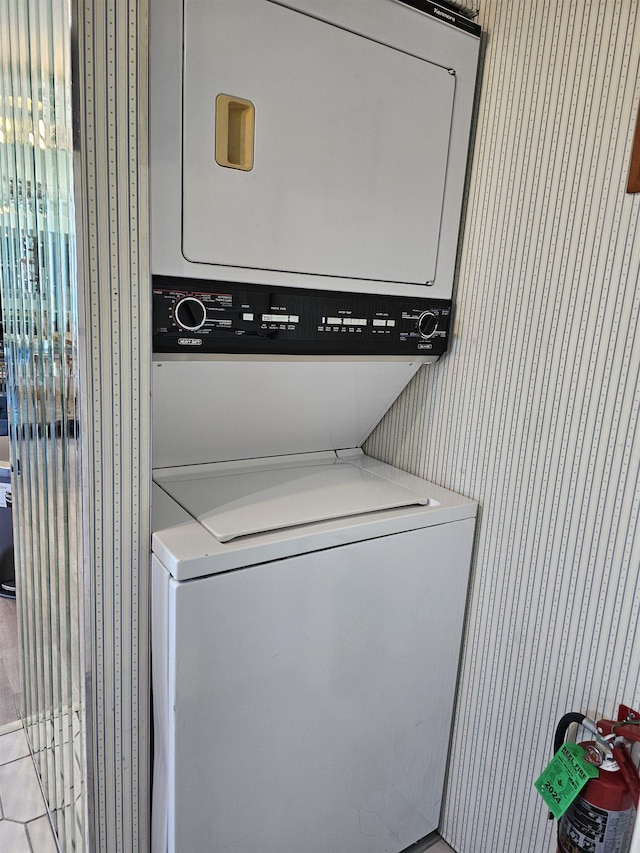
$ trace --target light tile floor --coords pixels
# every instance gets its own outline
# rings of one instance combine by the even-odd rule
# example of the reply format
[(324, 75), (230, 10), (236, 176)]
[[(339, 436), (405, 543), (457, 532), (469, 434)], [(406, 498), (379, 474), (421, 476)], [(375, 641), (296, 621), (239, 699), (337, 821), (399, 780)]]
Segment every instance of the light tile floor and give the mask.
[(58, 853), (58, 846), (55, 840), (24, 732), (19, 723), (13, 725), (3, 726), (0, 735), (0, 851), (15, 853)]

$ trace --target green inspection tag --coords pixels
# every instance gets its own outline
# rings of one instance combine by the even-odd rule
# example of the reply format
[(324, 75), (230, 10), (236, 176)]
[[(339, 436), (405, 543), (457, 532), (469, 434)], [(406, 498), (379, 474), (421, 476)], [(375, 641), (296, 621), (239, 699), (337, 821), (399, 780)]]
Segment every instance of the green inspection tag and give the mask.
[(534, 784), (554, 817), (558, 819), (563, 815), (580, 791), (591, 778), (597, 778), (599, 774), (598, 768), (585, 760), (586, 752), (583, 747), (575, 743), (565, 743), (558, 751), (554, 757)]

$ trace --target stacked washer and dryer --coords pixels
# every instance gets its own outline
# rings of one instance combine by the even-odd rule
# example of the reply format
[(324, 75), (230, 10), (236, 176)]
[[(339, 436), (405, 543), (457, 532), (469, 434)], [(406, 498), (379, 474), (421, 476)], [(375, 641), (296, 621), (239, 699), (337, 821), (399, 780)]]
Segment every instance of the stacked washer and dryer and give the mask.
[(445, 353), (451, 334), (451, 298), (479, 44), (479, 28), (466, 19), (430, 0), (151, 0), (151, 185), (152, 189), (154, 526), (152, 566), (152, 632), (154, 712), (153, 851), (184, 853), (397, 853), (437, 829), (443, 790), (476, 510), (473, 502), (363, 454), (362, 443), (416, 372)]

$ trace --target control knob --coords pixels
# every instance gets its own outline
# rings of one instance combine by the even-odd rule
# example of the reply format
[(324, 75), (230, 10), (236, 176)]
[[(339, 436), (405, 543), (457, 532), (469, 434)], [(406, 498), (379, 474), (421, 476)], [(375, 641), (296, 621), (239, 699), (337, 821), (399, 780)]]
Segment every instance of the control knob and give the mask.
[(200, 329), (204, 326), (206, 319), (206, 308), (202, 301), (195, 297), (184, 297), (177, 302), (174, 308), (174, 317), (178, 325), (182, 328), (189, 331), (196, 331)]
[(433, 337), (438, 328), (438, 316), (432, 311), (424, 311), (418, 319), (417, 324), (418, 331), (423, 339), (429, 339)]

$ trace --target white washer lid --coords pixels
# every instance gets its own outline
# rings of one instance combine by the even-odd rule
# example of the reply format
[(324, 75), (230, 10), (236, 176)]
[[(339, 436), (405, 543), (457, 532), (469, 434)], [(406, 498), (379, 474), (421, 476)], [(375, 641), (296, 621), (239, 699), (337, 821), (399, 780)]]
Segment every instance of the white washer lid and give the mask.
[(430, 504), (429, 497), (355, 464), (338, 458), (333, 453), (309, 454), (310, 458), (291, 460), (284, 467), (255, 463), (233, 466), (228, 464), (195, 466), (190, 470), (156, 471), (154, 479), (168, 494), (221, 542), (252, 534), (273, 531), (295, 526), (406, 506)]

